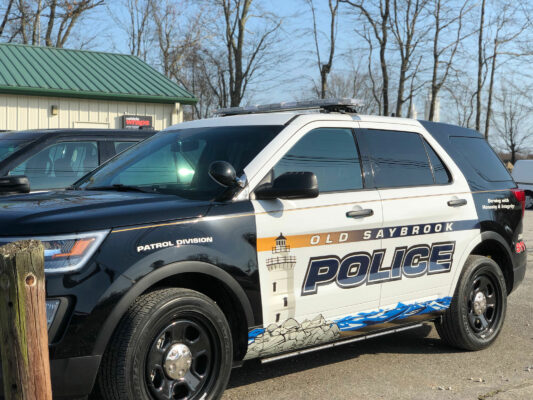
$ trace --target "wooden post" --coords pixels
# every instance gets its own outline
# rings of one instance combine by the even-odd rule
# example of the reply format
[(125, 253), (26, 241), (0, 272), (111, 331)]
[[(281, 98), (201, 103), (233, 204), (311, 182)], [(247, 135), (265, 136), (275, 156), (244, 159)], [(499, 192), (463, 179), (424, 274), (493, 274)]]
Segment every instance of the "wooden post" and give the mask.
[(52, 400), (45, 301), (44, 249), (41, 243), (37, 241), (22, 241), (0, 247), (0, 356), (2, 364), (2, 370), (5, 400)]

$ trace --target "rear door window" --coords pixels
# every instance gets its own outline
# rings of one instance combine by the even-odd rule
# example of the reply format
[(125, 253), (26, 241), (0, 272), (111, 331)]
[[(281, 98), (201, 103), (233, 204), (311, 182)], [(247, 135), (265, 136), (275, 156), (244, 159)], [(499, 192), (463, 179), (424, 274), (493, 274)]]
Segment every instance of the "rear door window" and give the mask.
[(374, 185), (378, 188), (388, 188), (430, 185), (435, 183), (427, 153), (422, 139), (419, 134), (410, 132), (371, 130), (361, 130), (359, 136), (364, 143), (362, 151), (371, 161), (374, 179)]

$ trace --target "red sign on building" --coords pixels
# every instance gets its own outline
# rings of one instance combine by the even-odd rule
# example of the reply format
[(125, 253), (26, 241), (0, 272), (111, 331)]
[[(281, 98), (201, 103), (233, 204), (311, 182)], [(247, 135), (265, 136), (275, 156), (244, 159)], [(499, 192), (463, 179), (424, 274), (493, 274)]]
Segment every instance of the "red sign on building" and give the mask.
[(153, 129), (152, 120), (152, 116), (141, 116), (123, 115), (123, 128), (140, 129)]

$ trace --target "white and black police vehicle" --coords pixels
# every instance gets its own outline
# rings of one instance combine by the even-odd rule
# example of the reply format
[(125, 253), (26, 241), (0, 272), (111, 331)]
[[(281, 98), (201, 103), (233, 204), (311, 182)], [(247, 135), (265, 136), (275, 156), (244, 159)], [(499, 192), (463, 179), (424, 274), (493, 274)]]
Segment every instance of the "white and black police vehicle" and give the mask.
[(354, 101), (323, 101), (220, 110), (219, 117), (178, 124), (131, 148), (81, 179), (70, 190), (0, 198), (0, 244), (28, 238), (40, 239), (45, 245), (46, 290), (53, 389), (57, 398), (83, 397), (93, 393), (101, 399), (216, 399), (222, 395), (232, 367), (252, 358), (274, 360), (308, 351), (404, 330), (432, 320), (445, 343), (466, 350), (481, 350), (494, 342), (503, 327), (508, 296), (525, 277), (526, 253), (522, 232), (525, 198), (487, 142), (475, 131), (450, 125), (406, 119), (357, 115)]

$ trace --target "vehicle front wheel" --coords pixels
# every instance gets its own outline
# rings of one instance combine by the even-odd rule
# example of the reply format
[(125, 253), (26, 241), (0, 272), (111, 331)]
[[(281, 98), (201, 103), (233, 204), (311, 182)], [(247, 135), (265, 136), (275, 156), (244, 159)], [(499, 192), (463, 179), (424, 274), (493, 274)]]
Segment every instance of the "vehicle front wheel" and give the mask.
[(480, 350), (489, 346), (495, 341), (501, 330), (505, 318), (507, 302), (507, 294), (505, 280), (500, 268), (493, 260), (486, 257), (476, 255), (468, 258), (461, 275), (450, 306), (441, 319), (434, 323), (441, 338), (452, 346), (467, 350)]
[(106, 400), (127, 400), (216, 399), (220, 398), (226, 386), (232, 368), (232, 342), (231, 333), (227, 320), (218, 306), (208, 297), (192, 290), (171, 288), (152, 292), (138, 298), (123, 317), (109, 344), (103, 358), (99, 376), (99, 387), (101, 396)]

